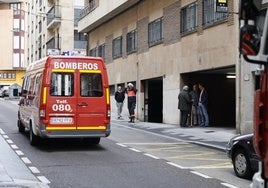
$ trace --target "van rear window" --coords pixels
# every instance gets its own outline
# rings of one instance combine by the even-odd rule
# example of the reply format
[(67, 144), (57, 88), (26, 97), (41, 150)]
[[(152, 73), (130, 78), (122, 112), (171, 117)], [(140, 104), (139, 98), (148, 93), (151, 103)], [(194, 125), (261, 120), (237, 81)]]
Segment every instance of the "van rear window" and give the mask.
[(102, 78), (101, 74), (95, 73), (81, 73), (80, 76), (80, 88), (81, 88), (80, 92), (80, 96), (85, 97), (99, 97), (103, 96)]
[(53, 96), (73, 96), (74, 94), (74, 74), (72, 73), (63, 73), (53, 72), (51, 78), (50, 91), (50, 95)]

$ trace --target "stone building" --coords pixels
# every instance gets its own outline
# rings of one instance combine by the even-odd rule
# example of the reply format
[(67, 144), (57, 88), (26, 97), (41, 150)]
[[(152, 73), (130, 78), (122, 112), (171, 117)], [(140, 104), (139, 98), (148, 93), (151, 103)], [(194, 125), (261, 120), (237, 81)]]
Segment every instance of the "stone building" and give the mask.
[[(208, 106), (210, 125), (216, 127), (231, 127), (236, 128), (238, 132), (244, 133), (252, 131), (252, 109), (253, 93), (256, 88), (255, 80), (259, 77), (254, 75), (255, 66), (241, 62), (239, 54), (239, 40), (238, 1), (228, 0), (228, 12), (215, 12), (216, 7), (215, 0), (122, 0), (118, 1), (104, 0), (85, 0), (85, 7), (80, 16), (78, 27), (78, 31), (87, 34), (88, 40), (88, 55), (95, 56), (100, 56), (104, 58), (107, 66), (112, 97), (115, 90), (118, 85), (126, 86), (129, 82), (133, 83), (138, 89), (136, 113), (140, 121), (179, 124), (179, 112), (177, 108), (178, 100), (178, 95), (183, 85), (187, 85), (191, 88), (193, 84), (203, 82), (209, 94), (209, 102)], [(127, 115), (126, 103), (125, 105), (125, 115)], [(114, 102), (112, 109), (115, 109)]]

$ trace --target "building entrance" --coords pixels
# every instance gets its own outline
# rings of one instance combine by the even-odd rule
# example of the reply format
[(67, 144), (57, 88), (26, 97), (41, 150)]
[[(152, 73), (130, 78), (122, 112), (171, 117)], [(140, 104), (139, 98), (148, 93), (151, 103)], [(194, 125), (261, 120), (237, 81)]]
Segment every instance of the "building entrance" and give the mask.
[(200, 82), (204, 84), (207, 90), (208, 94), (208, 110), (210, 126), (225, 127), (235, 127), (236, 110), (235, 99), (235, 67), (225, 67), (225, 68), (210, 70), (199, 72), (186, 73), (181, 75), (182, 83), (181, 88), (184, 84), (189, 86), (191, 91), (193, 85)]
[(163, 119), (163, 115), (162, 111), (163, 107), (163, 81), (162, 76), (161, 78), (157, 78), (148, 80), (144, 83), (146, 83), (145, 88), (147, 98), (146, 96), (145, 99), (145, 107), (147, 104), (147, 114), (147, 118), (146, 118), (148, 122), (153, 122), (162, 123)]

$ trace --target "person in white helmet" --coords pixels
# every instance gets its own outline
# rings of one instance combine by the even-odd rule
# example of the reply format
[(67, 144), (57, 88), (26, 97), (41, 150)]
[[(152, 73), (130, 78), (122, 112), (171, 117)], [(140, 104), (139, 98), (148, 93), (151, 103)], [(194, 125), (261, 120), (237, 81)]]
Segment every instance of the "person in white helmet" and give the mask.
[(130, 122), (134, 123), (135, 121), (135, 116), (136, 100), (136, 96), (137, 90), (132, 83), (128, 83), (127, 87), (125, 91), (127, 95), (128, 103), (129, 116), (130, 120), (129, 122)]

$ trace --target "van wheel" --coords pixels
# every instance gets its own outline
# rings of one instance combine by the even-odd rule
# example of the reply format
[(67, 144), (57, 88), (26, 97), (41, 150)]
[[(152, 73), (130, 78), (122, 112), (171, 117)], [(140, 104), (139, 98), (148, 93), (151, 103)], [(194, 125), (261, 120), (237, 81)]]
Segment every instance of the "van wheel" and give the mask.
[(33, 132), (32, 127), (32, 125), (30, 125), (30, 134), (29, 135), (30, 143), (33, 147), (34, 146), (38, 145), (40, 141), (40, 137), (35, 135)]
[(18, 119), (17, 121), (18, 131), (21, 133), (25, 132), (25, 128), (20, 120)]

